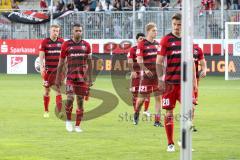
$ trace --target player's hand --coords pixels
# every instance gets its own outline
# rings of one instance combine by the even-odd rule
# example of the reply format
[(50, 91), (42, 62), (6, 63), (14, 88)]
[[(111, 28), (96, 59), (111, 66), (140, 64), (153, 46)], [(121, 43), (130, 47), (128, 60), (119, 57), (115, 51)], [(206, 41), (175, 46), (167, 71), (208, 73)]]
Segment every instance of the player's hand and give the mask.
[(137, 78), (137, 73), (135, 72), (131, 72), (130, 78)]
[(153, 73), (149, 70), (147, 69), (144, 71), (146, 75), (150, 78), (153, 77)]
[(206, 70), (202, 70), (200, 73), (200, 78), (202, 78), (206, 77)]

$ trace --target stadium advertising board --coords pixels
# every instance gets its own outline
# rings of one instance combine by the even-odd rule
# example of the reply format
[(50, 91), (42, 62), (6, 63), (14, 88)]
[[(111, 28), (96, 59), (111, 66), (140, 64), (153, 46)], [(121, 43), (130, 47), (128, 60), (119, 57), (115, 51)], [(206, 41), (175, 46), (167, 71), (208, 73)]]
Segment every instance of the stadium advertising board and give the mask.
[[(112, 71), (128, 71), (129, 69), (127, 65), (126, 54), (129, 50), (130, 46), (132, 46), (132, 41), (130, 40), (88, 40), (91, 44), (94, 57), (93, 64), (95, 72), (103, 74), (108, 74)], [(35, 62), (39, 52), (39, 46), (42, 40), (0, 40), (0, 56), (3, 61), (5, 55), (27, 55), (27, 69), (28, 73), (37, 73), (36, 68), (36, 62)], [(221, 45), (219, 40), (214, 41), (204, 40), (195, 40), (195, 43), (198, 43), (203, 50), (207, 61), (208, 69), (208, 75), (224, 75), (225, 65), (224, 56), (221, 56)], [(235, 62), (230, 60), (228, 68), (230, 72), (239, 72)], [(234, 44), (229, 44), (229, 52), (236, 54), (239, 50), (238, 45)], [(10, 71), (6, 72), (9, 65), (5, 67), (6, 63), (1, 63), (1, 67), (0, 72), (3, 73), (9, 73)], [(106, 53), (104, 54), (98, 54), (100, 53)], [(112, 60), (115, 59), (115, 61)]]
[[(92, 65), (93, 63), (94, 74), (104, 74), (117, 73), (121, 74), (129, 71), (129, 67), (128, 67), (126, 54), (111, 55), (107, 54), (93, 54), (93, 58)], [(224, 75), (225, 67), (225, 65), (224, 56), (205, 56), (207, 63), (207, 71), (208, 75)], [(29, 55), (28, 58), (28, 73), (38, 73), (38, 68), (36, 67), (37, 61), (38, 56), (33, 55)], [(228, 68), (229, 68), (229, 72), (239, 72), (235, 62), (231, 60), (229, 63)]]
[[(29, 40), (24, 40), (18, 39), (20, 40), (0, 40), (0, 54), (25, 54), (38, 55), (39, 53), (39, 47), (42, 40), (31, 39)], [(101, 40), (95, 39), (93, 40), (87, 40), (91, 45), (93, 54), (94, 53), (99, 53), (118, 54), (127, 53), (132, 45), (134, 44), (132, 40), (111, 39)], [(205, 55), (221, 55), (221, 45), (222, 41), (220, 40), (196, 39), (195, 42), (197, 44), (202, 48)], [(230, 43), (229, 46), (229, 53), (232, 54), (234, 50), (235, 52), (240, 51), (239, 47), (240, 45), (235, 45), (237, 44)]]
[(27, 55), (7, 55), (7, 74), (27, 74)]

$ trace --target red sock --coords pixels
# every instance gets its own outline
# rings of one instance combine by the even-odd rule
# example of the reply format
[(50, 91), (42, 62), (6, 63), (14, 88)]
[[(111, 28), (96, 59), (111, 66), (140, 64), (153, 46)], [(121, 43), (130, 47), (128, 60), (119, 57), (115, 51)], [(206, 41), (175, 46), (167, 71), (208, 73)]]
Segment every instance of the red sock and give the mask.
[(58, 111), (59, 113), (61, 111), (62, 105), (62, 96), (61, 95), (57, 95), (56, 98), (56, 103)]
[(44, 101), (44, 108), (45, 112), (48, 112), (49, 111), (48, 108), (50, 100), (50, 97), (49, 96), (45, 96), (43, 97)]
[(150, 100), (150, 98), (146, 98), (144, 102), (144, 111), (148, 111)]
[(73, 107), (71, 106), (65, 106), (66, 112), (67, 120), (71, 121), (71, 116)]
[(79, 126), (81, 122), (83, 116), (84, 110), (82, 109), (78, 109), (77, 107), (76, 112), (76, 122), (75, 126)]
[(160, 114), (155, 114), (155, 122), (160, 122)]
[(164, 125), (165, 123), (165, 130), (167, 135), (168, 141), (168, 145), (173, 144), (174, 144), (173, 139), (173, 134), (174, 126), (173, 115), (167, 115), (165, 118)]
[(133, 106), (135, 113), (136, 111), (136, 105), (137, 97), (133, 96), (132, 99)]

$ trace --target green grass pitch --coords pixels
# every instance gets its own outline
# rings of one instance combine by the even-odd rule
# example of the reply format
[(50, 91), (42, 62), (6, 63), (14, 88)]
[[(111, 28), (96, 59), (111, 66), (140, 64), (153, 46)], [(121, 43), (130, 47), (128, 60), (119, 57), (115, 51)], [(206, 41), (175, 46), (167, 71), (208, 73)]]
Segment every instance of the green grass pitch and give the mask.
[[(132, 108), (119, 99), (119, 104), (113, 111), (94, 119), (82, 123), (83, 133), (68, 133), (65, 129), (65, 123), (57, 118), (54, 113), (55, 100), (54, 93), (51, 93), (50, 110), (50, 119), (43, 119), (43, 108), (42, 99), (43, 89), (41, 80), (39, 75), (12, 75), (0, 74), (0, 81), (0, 160), (103, 160), (179, 160), (180, 149), (176, 144), (176, 153), (166, 153), (166, 137), (164, 128), (157, 128), (153, 127), (153, 121), (140, 121), (139, 126), (134, 126), (131, 121), (121, 118), (122, 114), (127, 113), (132, 114)], [(195, 123), (199, 131), (193, 134), (193, 148), (196, 150), (193, 153), (193, 160), (240, 160), (240, 81), (224, 81), (222, 77), (207, 77), (200, 82), (200, 87), (199, 106), (197, 107)], [(103, 76), (98, 78), (93, 88), (110, 92), (116, 95), (109, 77)], [(102, 102), (95, 98), (90, 98), (85, 107), (86, 111), (90, 110)], [(179, 138), (179, 122), (175, 122), (175, 144)], [(150, 104), (150, 111), (154, 111), (153, 100)], [(175, 114), (179, 114), (179, 104), (175, 110)]]

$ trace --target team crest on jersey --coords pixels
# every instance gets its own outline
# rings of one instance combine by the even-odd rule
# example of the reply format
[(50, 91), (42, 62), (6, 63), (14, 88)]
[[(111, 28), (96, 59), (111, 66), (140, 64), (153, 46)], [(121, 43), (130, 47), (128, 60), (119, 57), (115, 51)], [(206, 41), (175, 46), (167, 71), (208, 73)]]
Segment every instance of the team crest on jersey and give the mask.
[(57, 47), (61, 47), (61, 43), (57, 43)]
[(86, 48), (86, 46), (82, 46), (82, 50), (85, 50)]

